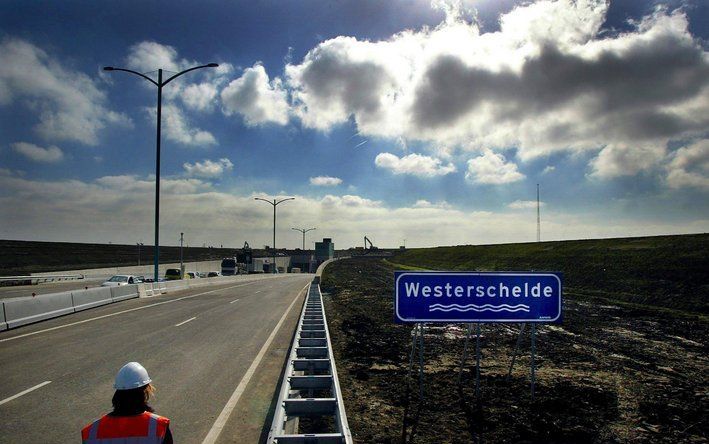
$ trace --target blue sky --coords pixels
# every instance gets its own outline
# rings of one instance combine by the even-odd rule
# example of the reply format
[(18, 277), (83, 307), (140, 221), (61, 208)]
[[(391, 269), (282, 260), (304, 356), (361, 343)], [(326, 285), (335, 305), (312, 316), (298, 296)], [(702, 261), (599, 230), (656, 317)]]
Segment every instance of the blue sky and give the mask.
[(359, 245), (365, 234), (382, 247), (469, 244), (534, 241), (536, 233), (535, 189), (541, 185), (542, 236), (544, 240), (703, 232), (709, 228), (709, 5), (700, 1), (512, 1), (409, 1), (261, 2), (89, 2), (3, 2), (0, 31), (0, 238), (115, 243), (151, 242), (153, 235), (156, 89), (146, 81), (126, 73), (101, 71), (106, 64), (156, 75), (157, 68), (174, 71), (216, 61), (221, 67), (188, 73), (165, 87), (163, 109), (161, 243), (174, 245), (182, 231), (192, 245), (270, 245), (271, 207), (252, 199), (257, 196), (296, 196), (296, 200), (279, 206), (278, 246), (299, 247), (301, 236), (290, 227), (318, 227), (308, 238), (333, 237), (338, 248)]

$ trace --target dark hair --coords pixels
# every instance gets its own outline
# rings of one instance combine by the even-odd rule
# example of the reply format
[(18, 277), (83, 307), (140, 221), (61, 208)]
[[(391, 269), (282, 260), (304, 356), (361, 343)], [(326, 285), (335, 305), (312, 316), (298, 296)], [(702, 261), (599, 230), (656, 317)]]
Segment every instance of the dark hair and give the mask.
[(147, 404), (154, 390), (153, 386), (149, 384), (146, 385), (135, 389), (123, 390), (116, 390), (112, 399), (113, 410), (112, 414), (118, 416), (122, 416), (139, 414), (146, 411), (150, 412), (154, 412), (154, 409)]

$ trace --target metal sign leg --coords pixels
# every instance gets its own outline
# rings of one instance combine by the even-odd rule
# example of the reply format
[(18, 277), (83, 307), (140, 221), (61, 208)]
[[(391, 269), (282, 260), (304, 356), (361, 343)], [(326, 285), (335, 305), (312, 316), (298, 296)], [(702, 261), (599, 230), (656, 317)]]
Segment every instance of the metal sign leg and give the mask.
[(507, 376), (507, 381), (510, 381), (511, 375), (516, 359), (522, 340), (524, 331), (525, 329), (526, 323), (522, 323), (520, 329), (517, 340), (512, 357)]
[(418, 336), (418, 329), (419, 325), (417, 324), (416, 323), (413, 330), (414, 334), (412, 340), (412, 346), (410, 354), (410, 361), (408, 371), (408, 379), (409, 377), (410, 379), (413, 368), (414, 358), (417, 346)]
[(462, 379), (463, 371), (467, 357), (468, 345), (469, 341), (472, 331), (472, 324), (467, 324), (467, 332), (464, 344), (464, 348), (460, 366), (458, 378), (458, 385), (460, 388)]
[(530, 371), (531, 375), (531, 399), (534, 400), (535, 392), (535, 344), (536, 328), (536, 324), (532, 322), (531, 329), (531, 366)]
[(477, 399), (479, 396), (479, 391), (480, 369), (480, 344), (481, 328), (481, 324), (477, 322), (476, 335), (476, 370), (475, 391), (475, 395)]
[(419, 393), (422, 404), (424, 400), (424, 323), (419, 324), (420, 329), (420, 333), (419, 358)]

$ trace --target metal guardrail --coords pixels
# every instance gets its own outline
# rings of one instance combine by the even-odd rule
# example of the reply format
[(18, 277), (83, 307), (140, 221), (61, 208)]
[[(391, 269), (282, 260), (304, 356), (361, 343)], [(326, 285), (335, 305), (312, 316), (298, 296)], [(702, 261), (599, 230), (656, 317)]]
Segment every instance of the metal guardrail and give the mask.
[(84, 275), (80, 274), (73, 275), (40, 275), (18, 276), (0, 276), (0, 285), (34, 285), (43, 282), (48, 282), (66, 280), (70, 280), (85, 279)]
[[(287, 366), (281, 385), (281, 390), (268, 439), (268, 443), (276, 444), (316, 444), (353, 443), (348, 425), (340, 388), (319, 285), (319, 276), (311, 284), (298, 324)], [(311, 418), (322, 418), (326, 421), (316, 420), (304, 425)], [(305, 430), (303, 434), (300, 428), (317, 428), (317, 430)]]

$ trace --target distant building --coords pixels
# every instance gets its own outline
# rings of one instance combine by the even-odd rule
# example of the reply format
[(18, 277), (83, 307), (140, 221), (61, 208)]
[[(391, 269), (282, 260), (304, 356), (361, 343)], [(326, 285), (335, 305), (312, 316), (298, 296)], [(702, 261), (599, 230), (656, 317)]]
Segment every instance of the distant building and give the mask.
[(304, 273), (314, 273), (317, 268), (317, 262), (314, 254), (310, 251), (305, 251), (298, 249), (296, 251), (291, 253), (291, 268), (298, 268)]
[(315, 256), (318, 263), (321, 263), (327, 260), (334, 258), (334, 244), (331, 238), (323, 238), (323, 242), (315, 242)]

